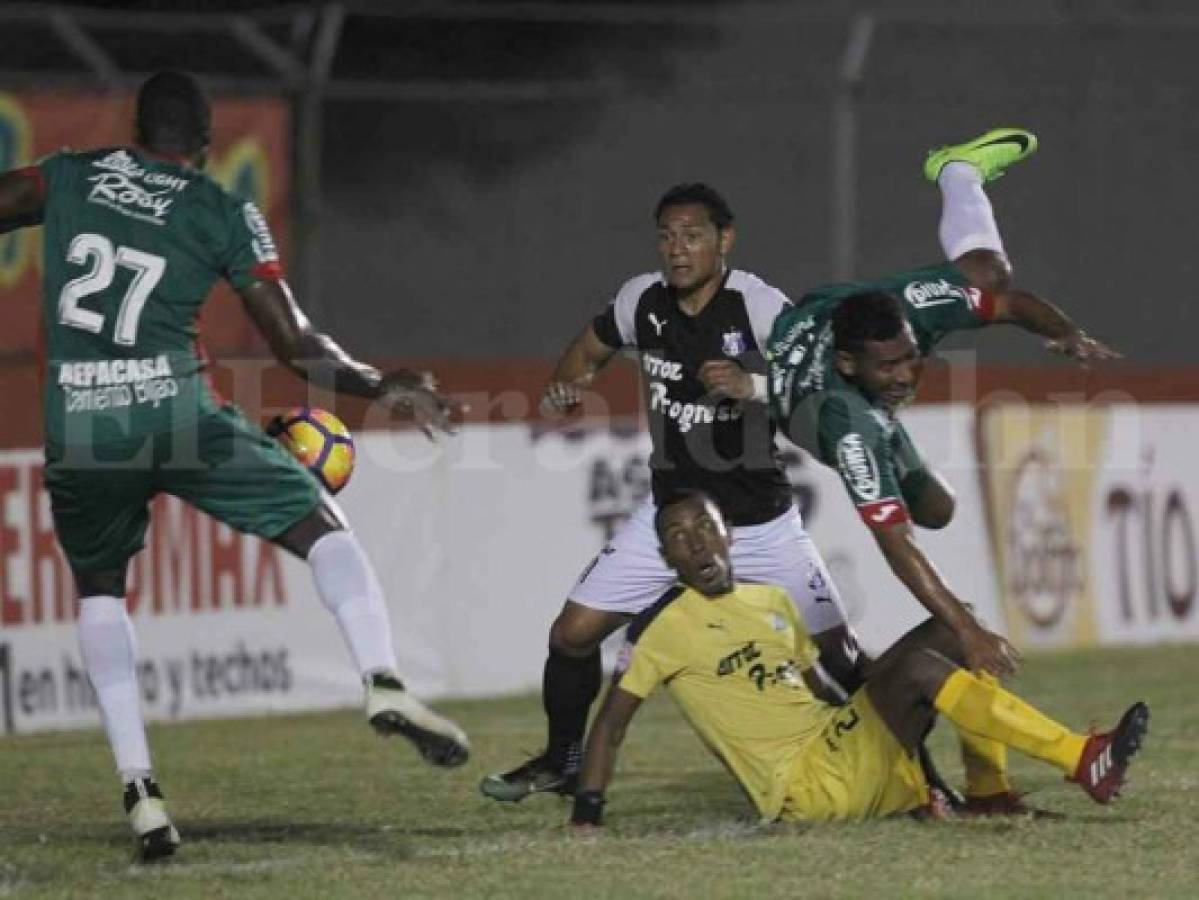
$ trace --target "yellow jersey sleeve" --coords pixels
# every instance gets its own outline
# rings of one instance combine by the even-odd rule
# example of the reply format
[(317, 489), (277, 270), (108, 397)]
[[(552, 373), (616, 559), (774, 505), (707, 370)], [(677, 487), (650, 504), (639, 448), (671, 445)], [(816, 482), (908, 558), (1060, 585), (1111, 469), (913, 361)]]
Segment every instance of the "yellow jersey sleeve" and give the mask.
[(654, 627), (660, 624), (656, 621), (643, 632), (635, 642), (626, 644), (617, 667), (622, 672), (617, 683), (620, 688), (643, 699), (648, 697), (658, 685), (672, 678), (681, 667), (671, 661), (676, 658), (671, 645), (676, 636), (671, 628)]
[(628, 666), (621, 675), (617, 687), (643, 699), (647, 698), (665, 678), (652, 653), (637, 645), (633, 645), (628, 660)]

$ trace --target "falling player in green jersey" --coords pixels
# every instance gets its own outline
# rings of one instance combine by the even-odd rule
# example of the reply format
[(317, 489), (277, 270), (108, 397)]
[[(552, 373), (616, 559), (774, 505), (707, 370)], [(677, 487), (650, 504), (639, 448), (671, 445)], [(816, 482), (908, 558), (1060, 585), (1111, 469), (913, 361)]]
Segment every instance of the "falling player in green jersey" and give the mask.
[[(929, 154), (924, 175), (939, 185), (944, 200), (939, 234), (948, 263), (889, 275), (870, 281), (817, 288), (776, 318), (768, 345), (771, 412), (790, 439), (839, 473), (850, 496), (894, 573), (932, 614), (959, 638), (969, 669), (999, 677), (1014, 671), (1017, 654), (1008, 642), (982, 625), (959, 599), (915, 541), (913, 526), (944, 528), (954, 515), (954, 496), (945, 481), (927, 465), (896, 415), (914, 396), (926, 354), (949, 332), (1009, 323), (1046, 338), (1048, 347), (1085, 363), (1117, 355), (1084, 332), (1054, 305), (1011, 284), (1011, 271), (983, 184), (1035, 150), (1037, 141), (1029, 131), (1007, 128)], [(964, 736), (968, 795), (976, 799), (975, 812), (1022, 811), (1007, 782), (1001, 744), (972, 742)]]
[(44, 227), (43, 318), (47, 349), (44, 407), (46, 454), (45, 478), (57, 533), (73, 572), (79, 595), (78, 631), (83, 662), (96, 692), (104, 726), (125, 788), (124, 803), (144, 860), (172, 854), (179, 842), (154, 777), (139, 703), (133, 628), (124, 602), (129, 559), (142, 548), (153, 496), (172, 493), (230, 526), (274, 542), (310, 564), (318, 594), (332, 612), (364, 681), (368, 722), (381, 733), (404, 735), (433, 764), (450, 767), (465, 762), (470, 748), (464, 732), (408, 695), (398, 677), (387, 607), (376, 575), (357, 540), (305, 469), (210, 390), (196, 343), (196, 317), (218, 279), (230, 282), (276, 357), (298, 375), (412, 416), (427, 435), (448, 430), (452, 404), (434, 391), (429, 376), (406, 370), (384, 373), (356, 361), (310, 324), (291, 296), (266, 220), (253, 203), (233, 196), (202, 172), (209, 144), (210, 107), (196, 81), (183, 73), (161, 72), (146, 80), (137, 95), (135, 144), (79, 153), (61, 152), (32, 167), (0, 175), (0, 232), (41, 223)]

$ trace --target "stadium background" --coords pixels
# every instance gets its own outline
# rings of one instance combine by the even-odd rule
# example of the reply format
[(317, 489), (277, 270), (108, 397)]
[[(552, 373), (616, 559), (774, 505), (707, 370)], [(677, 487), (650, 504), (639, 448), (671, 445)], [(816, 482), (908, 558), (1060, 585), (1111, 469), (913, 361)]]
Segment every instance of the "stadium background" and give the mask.
[[(1189, 168), (1196, 90), (1191, 59), (1199, 18), (1185, 2), (837, 3), (738, 2), (660, 3), (448, 2), (285, 6), (208, 3), (201, 15), (171, 4), (59, 7), (16, 5), (0, 9), (0, 165), (20, 165), (60, 146), (121, 139), (132, 90), (148, 70), (177, 65), (200, 73), (217, 101), (216, 172), (268, 207), (303, 305), (348, 348), (377, 362), (419, 361), (473, 401), (468, 427), (440, 450), (361, 405), (336, 403), (273, 368), (231, 296), (215, 298), (204, 328), (223, 390), (257, 416), (307, 399), (337, 409), (358, 432), (364, 462), (343, 500), (383, 572), (407, 677), (422, 692), (448, 697), (533, 688), (539, 677), (545, 627), (577, 571), (646, 488), (634, 369), (607, 373), (583, 423), (563, 431), (536, 419), (536, 395), (555, 355), (628, 275), (653, 267), (650, 209), (669, 184), (706, 179), (730, 197), (740, 224), (734, 261), (795, 296), (817, 283), (936, 259), (937, 194), (919, 175), (924, 149), (1008, 122), (1037, 131), (1042, 151), (991, 191), (1020, 281), (1048, 293), (1127, 360), (1089, 373), (1050, 360), (1031, 339), (1005, 333), (951, 345), (929, 376), (912, 430), (960, 491), (962, 513), (952, 529), (928, 538), (934, 557), (991, 622), (1031, 647), (1199, 639), (1193, 513), (1199, 492), (1186, 451), (1199, 423), (1189, 290), (1195, 265), (1189, 244), (1199, 225)], [(133, 576), (149, 706), (158, 719), (351, 704), (356, 686), (297, 565), (164, 503), (149, 548)], [(39, 490), (36, 337), (37, 234), (0, 240), (0, 446), (0, 673), (4, 732), (95, 724), (73, 651), (71, 591)], [(793, 453), (796, 493), (867, 634), (880, 643), (918, 614), (880, 564), (833, 480)], [(877, 622), (864, 617), (867, 593), (893, 599)]]

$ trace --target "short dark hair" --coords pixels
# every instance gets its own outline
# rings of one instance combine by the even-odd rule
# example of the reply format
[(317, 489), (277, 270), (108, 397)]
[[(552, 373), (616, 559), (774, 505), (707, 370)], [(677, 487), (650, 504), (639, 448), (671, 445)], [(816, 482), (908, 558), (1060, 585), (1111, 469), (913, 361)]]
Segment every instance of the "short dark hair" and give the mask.
[(720, 511), (719, 505), (709, 493), (698, 489), (678, 489), (667, 496), (665, 500), (659, 504), (654, 517), (654, 527), (657, 537), (661, 542), (666, 514), (669, 509), (684, 502), (696, 502), (702, 504), (709, 503)]
[(660, 199), (654, 209), (654, 221), (657, 222), (666, 208), (693, 203), (703, 205), (708, 211), (710, 218), (719, 231), (732, 225), (734, 218), (732, 211), (726, 200), (714, 189), (705, 183), (696, 182), (679, 184), (669, 189)]
[(200, 151), (210, 143), (211, 116), (209, 101), (195, 78), (187, 73), (169, 70), (155, 73), (143, 83), (137, 95), (135, 122), (136, 141), (147, 148), (190, 154)]
[(835, 350), (855, 353), (861, 351), (865, 341), (889, 340), (899, 335), (907, 322), (902, 305), (896, 296), (883, 291), (867, 291), (845, 297), (832, 315), (832, 322)]

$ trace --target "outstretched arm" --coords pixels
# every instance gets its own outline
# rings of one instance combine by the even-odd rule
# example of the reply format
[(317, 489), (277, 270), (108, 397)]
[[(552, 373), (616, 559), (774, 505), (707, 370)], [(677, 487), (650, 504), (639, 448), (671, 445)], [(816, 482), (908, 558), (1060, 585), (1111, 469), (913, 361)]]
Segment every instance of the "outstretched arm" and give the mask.
[(1031, 292), (1009, 287), (994, 293), (995, 306), (991, 322), (999, 324), (1014, 324), (1030, 332), (1047, 338), (1046, 347), (1083, 363), (1119, 358), (1120, 354), (1101, 342), (1089, 336), (1060, 309), (1050, 302)]
[(643, 701), (639, 697), (614, 685), (609, 691), (588, 735), (584, 760), (570, 823), (578, 827), (601, 825), (604, 802), (604, 793), (612, 780), (618, 749), (624, 739), (629, 723)]
[(559, 360), (544, 391), (541, 406), (544, 415), (565, 414), (579, 405), (582, 391), (591, 384), (595, 376), (617, 351), (600, 340), (592, 324), (588, 324), (570, 344)]
[(451, 432), (450, 416), (455, 405), (435, 391), (431, 375), (402, 369), (387, 374), (353, 359), (330, 337), (314, 328), (296, 302), (286, 282), (282, 280), (258, 280), (241, 289), (239, 293), (249, 314), (278, 360), (301, 378), (329, 386), (336, 392), (372, 399), (382, 399), (398, 412), (411, 413), (422, 431), (432, 439), (434, 431)]
[(1014, 647), (1004, 638), (985, 629), (953, 592), (939, 572), (916, 542), (913, 528), (907, 522), (871, 529), (877, 543), (893, 572), (936, 619), (951, 629), (961, 642), (970, 669), (985, 670), (997, 676), (1012, 674), (1019, 656)]
[(44, 210), (44, 194), (40, 177), (35, 169), (18, 169), (0, 175), (0, 233), (7, 233), (22, 227), (37, 225), (42, 222)]

